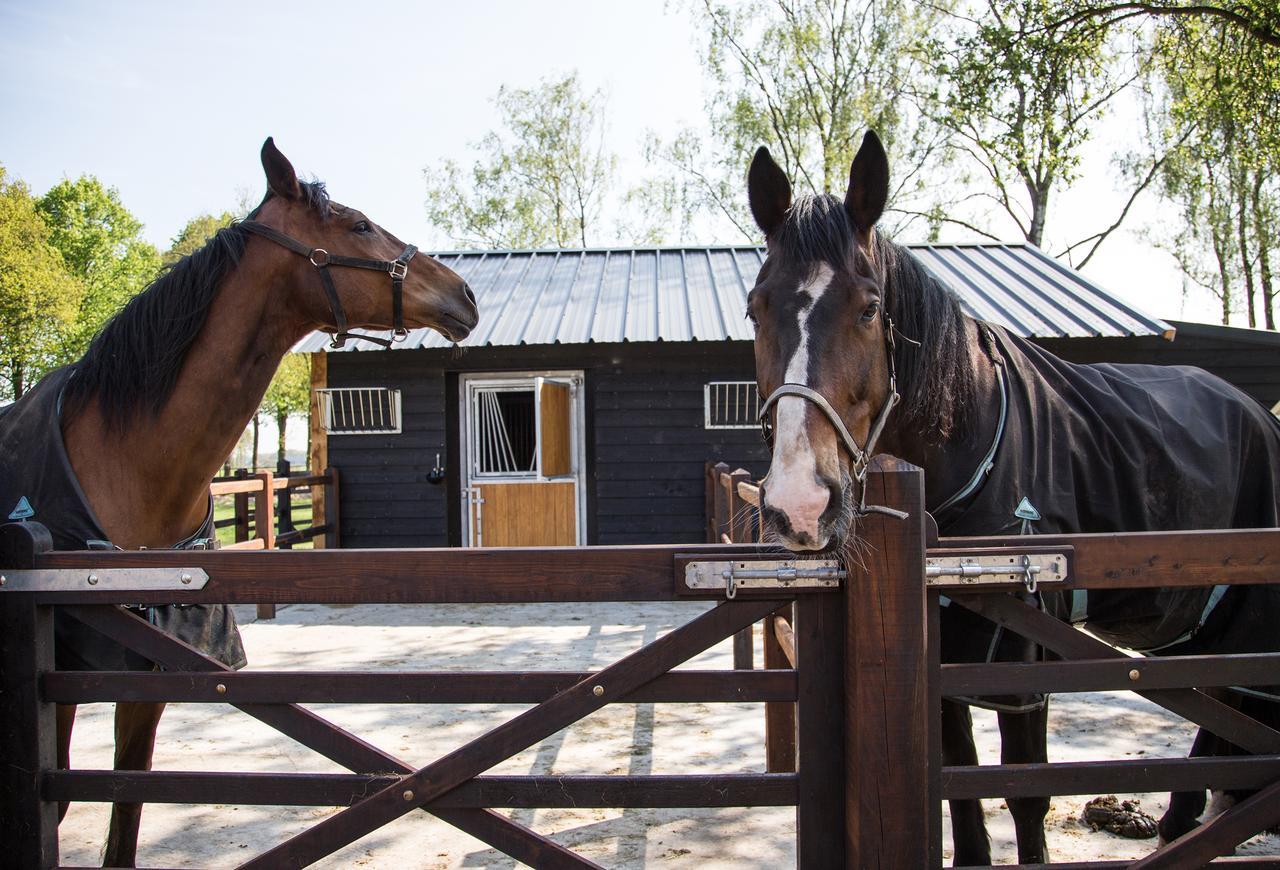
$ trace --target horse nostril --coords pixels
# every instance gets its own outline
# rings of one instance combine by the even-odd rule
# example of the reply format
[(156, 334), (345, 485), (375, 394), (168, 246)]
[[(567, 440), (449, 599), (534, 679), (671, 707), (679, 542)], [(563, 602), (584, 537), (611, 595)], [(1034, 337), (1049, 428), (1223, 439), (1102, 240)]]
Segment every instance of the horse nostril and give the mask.
[(468, 301), (470, 301), (472, 305), (478, 307), (474, 293), (468, 284), (464, 281), (463, 286), (463, 292)]

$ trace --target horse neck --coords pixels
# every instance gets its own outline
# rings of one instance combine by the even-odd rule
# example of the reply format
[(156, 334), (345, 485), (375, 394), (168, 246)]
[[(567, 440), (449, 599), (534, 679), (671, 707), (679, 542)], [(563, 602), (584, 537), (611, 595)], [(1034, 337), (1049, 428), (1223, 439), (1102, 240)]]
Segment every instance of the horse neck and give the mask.
[(70, 460), (87, 499), (109, 539), (121, 548), (167, 547), (195, 532), (207, 515), (209, 485), (258, 408), (283, 355), (312, 327), (285, 307), (287, 271), (253, 266), (247, 257), (224, 279), (210, 307), (206, 323), (189, 349), (168, 401), (155, 416), (140, 410), (122, 427), (112, 430), (105, 423), (92, 396), (75, 418), (64, 422), (64, 438)]
[(983, 348), (976, 322), (966, 317), (964, 321), (969, 352), (967, 362), (975, 381), (973, 423), (966, 433), (940, 441), (928, 438), (917, 428), (903, 425), (901, 415), (891, 414), (882, 441), (882, 450), (921, 467), (925, 472), (925, 504), (932, 510), (969, 482), (990, 447), (998, 425), (1000, 404), (998, 376), (995, 366)]

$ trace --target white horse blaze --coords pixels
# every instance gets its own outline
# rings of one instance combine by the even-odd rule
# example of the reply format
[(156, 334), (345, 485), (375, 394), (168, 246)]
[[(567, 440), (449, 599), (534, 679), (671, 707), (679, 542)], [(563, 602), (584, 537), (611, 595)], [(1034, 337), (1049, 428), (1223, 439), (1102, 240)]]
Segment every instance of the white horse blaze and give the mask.
[[(819, 480), (816, 457), (805, 426), (807, 400), (796, 396), (782, 396), (777, 403), (773, 453), (765, 488), (765, 503), (785, 515), (794, 534), (807, 534), (808, 540), (802, 544), (798, 541), (786, 542), (795, 549), (818, 549), (825, 545), (825, 540), (819, 540), (819, 519), (828, 506), (830, 491)], [(820, 264), (810, 278), (796, 290), (812, 297), (811, 305), (799, 314), (799, 342), (785, 370), (785, 382), (808, 386), (810, 320), (823, 293), (828, 289), (834, 274), (828, 265)]]

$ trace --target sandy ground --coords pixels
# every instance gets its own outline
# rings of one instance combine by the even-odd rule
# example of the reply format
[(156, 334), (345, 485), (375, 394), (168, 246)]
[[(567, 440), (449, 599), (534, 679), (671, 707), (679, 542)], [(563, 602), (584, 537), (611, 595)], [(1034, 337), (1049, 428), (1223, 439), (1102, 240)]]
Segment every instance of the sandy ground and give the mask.
[[(275, 621), (254, 622), (252, 608), (237, 608), (252, 668), (265, 669), (582, 669), (602, 667), (692, 618), (703, 606), (693, 604), (598, 605), (286, 607)], [(491, 770), (509, 774), (629, 774), (763, 771), (764, 765), (762, 704), (621, 704), (610, 706)], [(696, 810), (515, 810), (513, 817), (607, 867), (688, 866), (711, 868), (793, 866), (795, 821), (792, 808)], [(325, 808), (148, 805), (143, 817), (139, 856), (140, 866), (232, 867), (336, 811)], [(170, 706), (161, 724), (155, 759), (156, 769), (321, 772), (346, 771), (233, 709), (194, 704)], [(1051, 720), (1050, 761), (1184, 755), (1194, 735), (1189, 725), (1127, 692), (1055, 697)], [(517, 705), (420, 706), (316, 705), (311, 709), (412, 764), (423, 765), (525, 708)], [(515, 867), (517, 863), (425, 813), (415, 812), (357, 842), (318, 865), (323, 867), (404, 868)], [(1088, 829), (1077, 820), (1086, 796), (1055, 799), (1046, 826), (1054, 861), (1137, 858), (1154, 849), (1154, 841), (1135, 841)], [(60, 830), (62, 864), (82, 866), (98, 863), (108, 818), (107, 804), (73, 805)], [(111, 704), (82, 706), (73, 738), (72, 766), (89, 770), (111, 766)], [(985, 809), (996, 862), (1016, 863), (1012, 824), (1000, 801), (989, 801)], [(999, 762), (994, 715), (974, 711), (982, 763)], [(730, 667), (731, 651), (726, 641), (683, 667)], [(1247, 843), (1240, 854), (1280, 855), (1280, 835), (1266, 835)], [(1142, 807), (1158, 818), (1167, 796), (1141, 794)], [(943, 836), (950, 854), (950, 829)]]

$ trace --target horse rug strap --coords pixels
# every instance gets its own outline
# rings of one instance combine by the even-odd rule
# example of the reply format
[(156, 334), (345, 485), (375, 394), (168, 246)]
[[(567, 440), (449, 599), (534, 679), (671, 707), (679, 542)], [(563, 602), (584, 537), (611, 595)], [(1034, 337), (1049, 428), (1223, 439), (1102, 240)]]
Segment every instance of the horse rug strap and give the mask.
[[(39, 521), (50, 529), (55, 550), (93, 550), (114, 549), (87, 501), (66, 453), (60, 426), (61, 395), (66, 384), (74, 375), (74, 367), (65, 367), (50, 373), (20, 400), (0, 411), (0, 507), (25, 506), (17, 519)], [(162, 606), (132, 609), (162, 629), (233, 668), (244, 667), (246, 658), (233, 610), (227, 605)], [(59, 670), (152, 670), (153, 663), (66, 615), (55, 613), (55, 661)], [(212, 500), (209, 511), (202, 526), (174, 548), (205, 549), (214, 544)]]
[[(322, 248), (313, 248), (265, 224), (256, 221), (244, 220), (237, 225), (242, 228), (278, 244), (306, 258), (318, 270), (335, 323), (335, 330), (330, 347), (341, 348), (348, 339), (362, 340), (389, 348), (394, 341), (402, 341), (408, 332), (403, 323), (403, 281), (407, 277), (409, 263), (419, 250), (413, 245), (409, 244), (395, 260), (381, 260), (332, 254)], [(387, 272), (392, 278), (393, 340), (349, 331), (345, 313), (329, 270), (331, 265)]]

